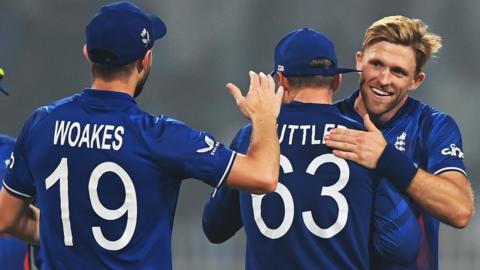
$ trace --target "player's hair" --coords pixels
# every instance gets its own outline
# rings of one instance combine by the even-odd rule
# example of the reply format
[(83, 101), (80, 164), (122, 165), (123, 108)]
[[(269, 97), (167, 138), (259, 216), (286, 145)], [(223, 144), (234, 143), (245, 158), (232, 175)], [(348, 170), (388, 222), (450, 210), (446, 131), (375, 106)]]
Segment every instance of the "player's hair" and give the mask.
[[(334, 76), (312, 75), (306, 76), (290, 76), (286, 77), (290, 86), (293, 88), (318, 87), (328, 87), (328, 88), (332, 86), (334, 81)], [(324, 58), (315, 58), (308, 63), (308, 67), (321, 68), (325, 68), (334, 67), (333, 62), (328, 59)]]
[(132, 73), (139, 60), (137, 60), (133, 62), (122, 66), (104, 66), (93, 62), (91, 67), (91, 71), (94, 78), (100, 78), (106, 81), (112, 81), (114, 80), (123, 79), (127, 80)]
[(399, 15), (395, 16), (388, 16), (376, 21), (366, 30), (362, 47), (362, 51), (378, 42), (385, 41), (392, 43), (411, 47), (415, 51), (416, 59), (416, 73), (418, 74), (429, 59), (437, 53), (442, 46), (442, 41), (440, 36), (428, 31), (428, 26), (422, 20), (409, 18)]

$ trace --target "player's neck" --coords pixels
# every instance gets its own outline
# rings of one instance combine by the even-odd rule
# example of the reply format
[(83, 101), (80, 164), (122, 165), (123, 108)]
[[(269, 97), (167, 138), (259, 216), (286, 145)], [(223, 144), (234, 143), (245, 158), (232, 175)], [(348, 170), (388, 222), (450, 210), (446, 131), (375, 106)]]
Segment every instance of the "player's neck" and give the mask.
[(332, 104), (333, 98), (333, 93), (331, 90), (318, 88), (302, 88), (297, 92), (293, 99), (295, 101), (306, 103), (325, 104)]
[(92, 83), (91, 88), (95, 90), (105, 90), (117, 92), (124, 93), (128, 94), (133, 97), (135, 91), (135, 87), (136, 86), (131, 84), (130, 81), (125, 82), (120, 80), (106, 81), (99, 79), (95, 79)]

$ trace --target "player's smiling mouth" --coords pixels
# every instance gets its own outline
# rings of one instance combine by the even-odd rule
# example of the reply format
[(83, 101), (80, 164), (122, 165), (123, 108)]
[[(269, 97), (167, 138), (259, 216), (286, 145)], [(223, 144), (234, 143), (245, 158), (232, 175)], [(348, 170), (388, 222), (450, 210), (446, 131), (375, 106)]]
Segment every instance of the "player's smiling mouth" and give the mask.
[(393, 92), (386, 91), (386, 90), (382, 88), (376, 87), (371, 86), (370, 88), (372, 91), (376, 96), (385, 97), (393, 95)]

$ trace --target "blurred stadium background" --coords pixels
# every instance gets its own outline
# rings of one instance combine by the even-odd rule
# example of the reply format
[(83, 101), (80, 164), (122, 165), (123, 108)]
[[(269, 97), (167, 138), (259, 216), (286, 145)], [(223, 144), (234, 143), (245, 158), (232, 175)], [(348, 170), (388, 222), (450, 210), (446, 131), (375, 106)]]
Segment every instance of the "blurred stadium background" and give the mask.
[[(480, 126), (478, 122), (480, 94), (478, 87), (478, 62), (480, 58), (480, 40), (478, 18), (480, 14), (480, 2), (472, 0), (412, 0), (398, 1), (370, 0), (366, 1), (344, 0), (331, 1), (307, 0), (292, 1), (218, 0), (195, 1), (191, 0), (165, 1), (145, 1), (133, 1), (149, 12), (158, 14), (167, 24), (168, 34), (155, 45), (153, 69), (145, 90), (138, 102), (146, 111), (156, 114), (163, 113), (181, 120), (195, 127), (215, 134), (217, 139), (228, 145), (236, 130), (246, 123), (223, 86), (230, 80), (246, 88), (248, 70), (269, 72), (272, 67), (273, 49), (277, 41), (287, 32), (302, 27), (311, 27), (324, 32), (335, 41), (341, 66), (354, 66), (354, 52), (360, 48), (364, 30), (375, 20), (383, 16), (400, 14), (423, 19), (434, 31), (442, 36), (444, 45), (437, 59), (426, 67), (427, 79), (414, 96), (452, 115), (461, 127), (467, 168), (475, 190), (479, 188), (480, 166), (480, 145), (478, 141)], [(89, 66), (83, 59), (81, 50), (84, 43), (84, 27), (99, 7), (108, 1), (78, 0), (0, 0), (0, 64), (7, 72), (4, 83), (11, 93), (10, 98), (0, 97), (0, 132), (16, 137), (25, 121), (34, 108), (47, 104), (54, 100), (80, 91), (90, 84)], [(175, 221), (173, 247), (175, 269), (243, 269), (244, 237), (242, 232), (232, 240), (220, 246), (209, 244), (201, 231), (201, 215), (204, 204), (211, 192), (211, 188), (196, 181), (187, 180), (182, 187)], [(480, 216), (476, 215), (467, 229), (457, 230), (441, 225), (440, 269), (480, 269)], [(348, 96), (357, 86), (357, 75), (345, 75), (343, 88), (337, 94), (336, 99)]]

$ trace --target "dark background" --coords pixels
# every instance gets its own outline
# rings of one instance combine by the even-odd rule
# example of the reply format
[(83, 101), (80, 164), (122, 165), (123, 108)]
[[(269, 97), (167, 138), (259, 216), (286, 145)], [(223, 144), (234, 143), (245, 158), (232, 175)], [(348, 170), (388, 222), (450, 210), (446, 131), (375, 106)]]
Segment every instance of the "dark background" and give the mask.
[[(327, 34), (336, 44), (340, 65), (354, 67), (354, 52), (360, 48), (364, 30), (375, 20), (384, 16), (399, 14), (422, 19), (437, 33), (443, 37), (443, 46), (438, 58), (426, 66), (427, 79), (414, 95), (454, 117), (462, 130), (467, 169), (474, 188), (478, 188), (479, 167), (478, 118), (480, 92), (477, 85), (480, 40), (479, 29), (480, 1), (415, 0), (395, 1), (381, 0), (359, 1), (305, 1), (203, 0), (135, 1), (142, 8), (161, 17), (168, 26), (167, 36), (155, 44), (153, 70), (143, 95), (137, 100), (144, 110), (156, 114), (167, 114), (183, 121), (198, 129), (206, 130), (214, 134), (218, 140), (228, 144), (236, 132), (245, 122), (223, 85), (231, 80), (246, 89), (249, 70), (269, 72), (272, 67), (273, 49), (278, 40), (288, 32), (301, 27), (312, 27)], [(7, 73), (4, 83), (12, 93), (9, 98), (0, 95), (0, 133), (17, 136), (25, 120), (35, 108), (79, 91), (90, 84), (89, 66), (82, 56), (85, 25), (105, 1), (55, 0), (0, 0), (0, 65)], [(201, 230), (201, 210), (211, 191), (209, 187), (196, 181), (187, 180), (182, 187), (174, 229), (174, 263), (176, 269), (243, 269), (244, 246), (243, 232), (233, 240), (221, 246), (209, 245)], [(479, 246), (479, 219), (477, 215), (467, 229), (455, 230), (442, 225), (440, 255), (441, 269), (480, 269)], [(357, 86), (357, 74), (345, 75), (343, 87), (336, 95), (337, 99), (348, 96)]]

